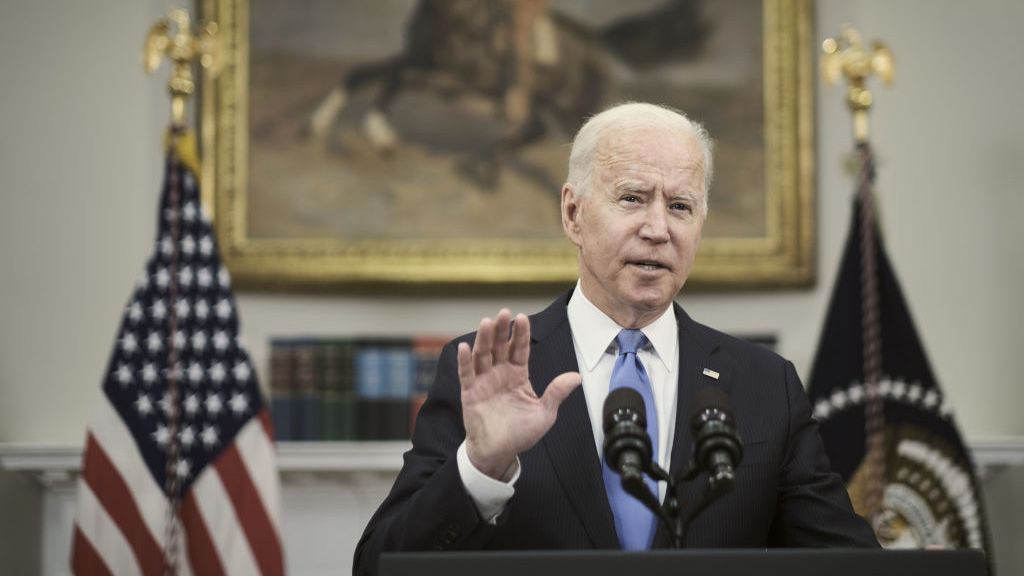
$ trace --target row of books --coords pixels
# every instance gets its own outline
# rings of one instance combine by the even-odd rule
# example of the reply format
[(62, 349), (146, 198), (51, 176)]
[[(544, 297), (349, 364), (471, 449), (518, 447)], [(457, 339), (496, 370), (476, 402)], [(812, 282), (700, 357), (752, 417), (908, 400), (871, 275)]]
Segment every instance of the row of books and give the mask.
[(276, 440), (293, 441), (391, 440), (409, 438), (419, 409), (434, 378), (441, 349), (449, 337), (417, 336), (408, 338), (355, 337), (349, 338), (276, 338), (271, 340), (270, 359), (270, 405)]

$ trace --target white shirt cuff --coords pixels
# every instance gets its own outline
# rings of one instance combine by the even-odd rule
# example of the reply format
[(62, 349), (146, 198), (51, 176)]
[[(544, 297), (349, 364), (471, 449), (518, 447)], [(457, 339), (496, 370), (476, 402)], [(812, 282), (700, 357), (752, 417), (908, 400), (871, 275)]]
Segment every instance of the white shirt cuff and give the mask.
[(461, 479), (468, 493), (475, 504), (481, 517), (488, 523), (493, 525), (514, 493), (514, 485), (519, 477), (521, 469), (518, 456), (500, 480), (493, 479), (477, 469), (469, 459), (465, 441), (464, 440), (457, 450), (457, 464)]

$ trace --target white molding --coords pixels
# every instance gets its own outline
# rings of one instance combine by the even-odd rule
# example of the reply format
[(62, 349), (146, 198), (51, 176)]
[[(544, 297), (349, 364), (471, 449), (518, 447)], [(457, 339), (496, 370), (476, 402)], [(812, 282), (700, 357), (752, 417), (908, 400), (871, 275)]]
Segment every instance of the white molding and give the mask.
[[(346, 473), (373, 472), (396, 473), (401, 469), (403, 453), (412, 447), (409, 441), (374, 441), (366, 442), (277, 442), (278, 468), (286, 480), (293, 475), (298, 476), (304, 473)], [(82, 446), (60, 444), (0, 443), (0, 469), (25, 473), (36, 477), (41, 484), (48, 486), (63, 484), (72, 480), (80, 473)]]
[[(279, 469), (286, 480), (292, 475), (299, 476), (305, 473), (321, 473), (396, 472), (402, 467), (402, 454), (412, 446), (409, 441), (377, 441), (373, 442), (281, 442), (277, 444)], [(49, 486), (70, 479), (79, 473), (81, 461), (81, 446), (61, 444), (0, 443), (0, 469), (22, 472), (35, 476), (42, 484)], [(968, 442), (976, 464), (983, 474), (993, 468), (1024, 466), (1024, 436), (987, 436), (970, 438)]]

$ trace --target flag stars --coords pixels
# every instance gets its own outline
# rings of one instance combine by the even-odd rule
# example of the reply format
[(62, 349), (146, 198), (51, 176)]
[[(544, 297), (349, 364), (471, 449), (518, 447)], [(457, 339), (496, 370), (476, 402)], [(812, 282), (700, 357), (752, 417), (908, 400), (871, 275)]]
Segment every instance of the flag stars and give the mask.
[(184, 266), (178, 273), (178, 277), (180, 285), (186, 288), (192, 287), (191, 286), (194, 278), (192, 268), (188, 266)]
[(199, 250), (201, 255), (205, 257), (211, 256), (213, 252), (213, 241), (209, 235), (204, 235), (199, 242)]
[(219, 441), (218, 433), (216, 427), (212, 425), (208, 425), (201, 430), (200, 438), (204, 447), (211, 448), (217, 445)]
[(939, 394), (933, 389), (926, 391), (923, 400), (923, 404), (928, 408), (934, 408), (939, 402)]
[(169, 392), (166, 392), (159, 401), (158, 404), (165, 416), (170, 417), (174, 407), (171, 401), (171, 397)]
[(159, 333), (154, 331), (155, 332), (150, 332), (146, 340), (146, 345), (149, 352), (153, 353), (157, 353), (162, 349), (163, 345), (162, 339)]
[(168, 257), (172, 256), (173, 250), (173, 244), (172, 240), (169, 235), (163, 235), (160, 241), (160, 251), (163, 256)]
[(157, 285), (161, 289), (166, 289), (170, 281), (170, 274), (166, 268), (160, 268), (155, 275), (155, 281)]
[(199, 330), (194, 332), (191, 339), (191, 343), (193, 350), (200, 353), (204, 351), (207, 344), (207, 337), (205, 331)]
[(185, 255), (189, 257), (193, 256), (196, 250), (196, 243), (194, 239), (191, 235), (186, 235), (181, 241), (181, 247), (182, 251)]
[(226, 370), (224, 366), (221, 362), (216, 362), (209, 368), (209, 376), (212, 382), (216, 385), (222, 384), (226, 376)]
[(198, 411), (200, 407), (200, 402), (197, 394), (193, 393), (186, 397), (184, 404), (184, 409), (187, 415), (191, 417), (195, 415)]
[(167, 427), (162, 424), (158, 424), (156, 430), (151, 435), (158, 446), (162, 448), (166, 447), (170, 440), (170, 433)]
[(183, 373), (183, 367), (180, 362), (176, 362), (172, 368), (165, 370), (165, 373), (168, 378), (172, 378), (175, 380), (181, 380)]
[(247, 363), (243, 361), (236, 363), (232, 370), (232, 374), (237, 382), (247, 382), (251, 375), (251, 370)]
[(220, 268), (218, 272), (218, 281), (222, 288), (226, 290), (230, 287), (230, 275), (226, 268)]
[(175, 304), (175, 309), (178, 319), (182, 320), (186, 320), (188, 318), (191, 311), (191, 307), (187, 299), (179, 299)]
[(191, 466), (189, 460), (182, 458), (176, 462), (174, 466), (175, 474), (181, 479), (188, 478), (191, 473)]
[(196, 439), (196, 435), (194, 431), (190, 425), (186, 425), (179, 434), (179, 441), (181, 442), (182, 446), (188, 449), (195, 443)]
[(911, 402), (916, 403), (921, 399), (923, 392), (920, 383), (915, 383), (910, 385), (907, 394), (907, 399)]
[(232, 312), (232, 307), (230, 301), (226, 298), (222, 298), (216, 305), (216, 313), (219, 319), (227, 321), (230, 317)]
[(173, 342), (175, 349), (180, 350), (186, 346), (187, 340), (184, 330), (176, 330), (173, 336)]
[(141, 392), (134, 404), (136, 410), (140, 417), (146, 417), (154, 411), (152, 400), (147, 394)]
[(842, 409), (846, 405), (847, 401), (847, 397), (845, 391), (838, 389), (833, 392), (830, 398), (832, 406), (838, 409)]
[(167, 309), (166, 305), (163, 300), (156, 300), (150, 308), (150, 315), (153, 319), (157, 321), (161, 321), (165, 318), (167, 313)]
[(154, 363), (150, 362), (145, 364), (142, 370), (142, 378), (144, 383), (148, 386), (150, 386), (155, 383), (158, 377), (158, 373)]
[(205, 322), (209, 316), (210, 310), (209, 305), (205, 299), (199, 299), (194, 306), (194, 314), (197, 319), (201, 322)]
[(200, 288), (205, 290), (210, 287), (213, 281), (213, 277), (208, 267), (202, 267), (197, 271), (196, 278), (197, 284)]
[(123, 387), (133, 383), (133, 377), (131, 367), (124, 363), (119, 363), (117, 369), (114, 373), (116, 379)]
[(191, 201), (188, 201), (183, 208), (183, 217), (186, 222), (192, 222), (196, 219), (197, 211), (195, 203)]
[(243, 393), (240, 392), (233, 395), (229, 401), (229, 406), (232, 412), (237, 416), (241, 416), (248, 410), (249, 404), (247, 396)]
[(129, 355), (134, 354), (138, 348), (138, 343), (135, 335), (131, 332), (125, 332), (120, 341), (120, 347), (122, 351)]
[(225, 331), (219, 329), (214, 335), (213, 340), (213, 344), (215, 349), (219, 352), (224, 352), (230, 344), (230, 339)]
[(142, 319), (143, 315), (143, 311), (141, 305), (138, 301), (133, 301), (128, 310), (128, 318), (132, 324), (136, 324)]
[(204, 372), (202, 365), (197, 361), (192, 361), (189, 366), (187, 375), (190, 382), (195, 385), (199, 384), (203, 380)]
[(893, 388), (893, 383), (888, 379), (883, 379), (878, 383), (877, 392), (882, 398), (888, 397), (892, 394)]
[(849, 388), (848, 392), (848, 396), (851, 402), (855, 404), (860, 403), (864, 398), (864, 391), (863, 386), (859, 384), (855, 384)]
[(892, 397), (898, 400), (903, 398), (907, 392), (907, 387), (905, 382), (901, 381), (896, 381), (892, 387)]
[(205, 407), (208, 414), (215, 417), (220, 414), (223, 408), (223, 403), (219, 394), (215, 393), (207, 396), (205, 403)]

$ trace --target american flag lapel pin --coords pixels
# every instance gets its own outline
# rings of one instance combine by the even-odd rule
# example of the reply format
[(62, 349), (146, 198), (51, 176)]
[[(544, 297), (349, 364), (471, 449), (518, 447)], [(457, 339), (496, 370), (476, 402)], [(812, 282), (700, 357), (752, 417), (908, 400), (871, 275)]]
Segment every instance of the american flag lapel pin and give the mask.
[(713, 379), (718, 380), (720, 376), (719, 372), (713, 370), (709, 368), (703, 368), (703, 375), (709, 377)]

